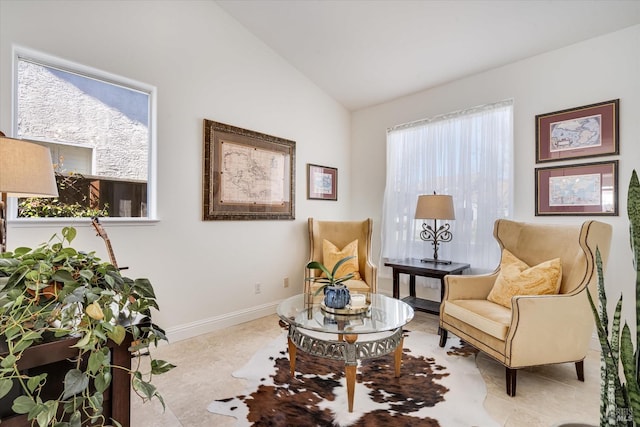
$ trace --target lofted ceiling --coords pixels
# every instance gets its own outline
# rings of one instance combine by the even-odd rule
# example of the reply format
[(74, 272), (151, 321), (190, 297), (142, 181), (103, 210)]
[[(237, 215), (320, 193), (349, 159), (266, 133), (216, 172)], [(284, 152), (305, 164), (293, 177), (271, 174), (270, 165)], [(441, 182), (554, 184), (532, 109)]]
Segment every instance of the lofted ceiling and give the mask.
[(449, 82), (454, 80), (640, 23), (640, 0), (216, 0), (217, 4), (271, 48), (349, 110), (357, 110)]

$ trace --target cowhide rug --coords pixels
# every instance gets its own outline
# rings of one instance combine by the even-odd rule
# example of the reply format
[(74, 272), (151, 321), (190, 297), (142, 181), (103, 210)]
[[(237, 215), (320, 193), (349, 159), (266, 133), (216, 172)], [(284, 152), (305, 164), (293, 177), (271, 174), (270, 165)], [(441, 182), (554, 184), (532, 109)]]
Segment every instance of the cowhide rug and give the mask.
[(212, 402), (208, 408), (209, 412), (235, 417), (239, 426), (401, 426), (484, 427), (499, 426), (488, 415), (483, 406), (487, 389), (475, 363), (476, 350), (461, 344), (457, 338), (450, 338), (445, 348), (438, 347), (438, 336), (417, 331), (406, 332), (400, 378), (394, 378), (393, 355), (361, 362), (357, 370), (353, 413), (348, 413), (344, 363), (310, 356), (301, 351), (297, 352), (295, 379), (290, 377), (286, 333), (256, 353), (244, 367), (233, 373), (234, 377), (246, 379), (249, 387), (245, 394)]

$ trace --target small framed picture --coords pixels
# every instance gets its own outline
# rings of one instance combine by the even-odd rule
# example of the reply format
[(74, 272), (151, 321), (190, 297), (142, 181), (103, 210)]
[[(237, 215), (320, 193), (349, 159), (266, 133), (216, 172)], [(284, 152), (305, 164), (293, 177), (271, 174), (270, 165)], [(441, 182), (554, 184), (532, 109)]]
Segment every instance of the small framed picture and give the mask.
[(307, 164), (307, 181), (308, 185), (307, 194), (307, 199), (333, 200), (336, 201), (337, 197), (338, 173), (337, 168), (328, 167), (311, 164)]
[(619, 154), (619, 99), (545, 114), (536, 116), (536, 163)]
[(551, 215), (601, 215), (618, 216), (618, 160), (612, 161), (541, 168), (535, 168), (536, 216)]

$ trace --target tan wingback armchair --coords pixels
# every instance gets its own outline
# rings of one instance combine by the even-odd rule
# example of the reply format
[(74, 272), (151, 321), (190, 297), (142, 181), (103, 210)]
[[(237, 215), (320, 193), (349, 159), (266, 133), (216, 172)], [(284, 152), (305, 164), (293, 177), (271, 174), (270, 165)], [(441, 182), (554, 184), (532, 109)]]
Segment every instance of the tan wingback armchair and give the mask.
[(494, 236), (501, 249), (506, 249), (531, 267), (554, 258), (561, 258), (562, 276), (559, 294), (555, 295), (515, 296), (511, 298), (512, 309), (486, 300), (500, 272), (499, 268), (491, 274), (474, 276), (445, 276), (445, 297), (440, 310), (440, 346), (445, 347), (448, 331), (495, 359), (506, 367), (506, 390), (508, 395), (516, 396), (516, 373), (519, 368), (541, 365), (574, 362), (579, 381), (584, 381), (584, 360), (590, 344), (595, 324), (586, 291), (588, 286), (592, 295), (597, 296), (597, 273), (595, 261), (596, 247), (600, 250), (604, 269), (608, 259), (612, 230), (610, 225), (596, 221), (587, 221), (580, 225), (551, 225), (524, 223), (501, 219), (494, 222)]
[[(313, 218), (308, 218), (308, 225), (310, 248), (309, 261), (317, 261), (324, 264), (323, 255), (323, 240), (326, 239), (340, 249), (357, 239), (358, 240), (357, 253), (360, 275), (363, 280), (349, 280), (345, 283), (350, 290), (363, 293), (370, 292), (374, 294), (377, 290), (377, 267), (373, 264), (371, 254), (371, 239), (373, 227), (373, 220), (369, 218), (363, 221), (320, 221)], [(319, 285), (305, 280), (305, 292), (314, 291)], [(313, 277), (320, 274), (320, 271), (305, 269), (306, 277)]]

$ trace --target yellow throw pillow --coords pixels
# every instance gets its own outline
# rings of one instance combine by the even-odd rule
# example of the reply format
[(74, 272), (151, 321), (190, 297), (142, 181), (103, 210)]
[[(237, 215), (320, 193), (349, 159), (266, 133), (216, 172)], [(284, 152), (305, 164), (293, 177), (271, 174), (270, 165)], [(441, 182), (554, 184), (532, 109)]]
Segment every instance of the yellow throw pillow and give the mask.
[(361, 277), (359, 273), (358, 252), (358, 241), (357, 239), (348, 244), (341, 250), (332, 243), (325, 239), (323, 239), (323, 265), (331, 272), (337, 262), (346, 257), (355, 256), (340, 266), (335, 276), (339, 278), (344, 276), (350, 273), (354, 274), (353, 280), (361, 280)]
[(511, 309), (511, 298), (516, 295), (534, 295), (557, 294), (561, 285), (562, 273), (560, 259), (556, 258), (531, 267), (516, 257), (509, 250), (504, 249), (500, 266), (500, 272), (492, 289), (486, 299)]

